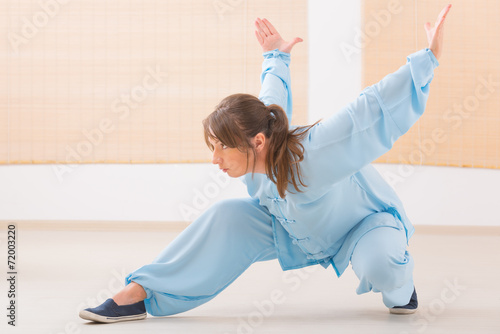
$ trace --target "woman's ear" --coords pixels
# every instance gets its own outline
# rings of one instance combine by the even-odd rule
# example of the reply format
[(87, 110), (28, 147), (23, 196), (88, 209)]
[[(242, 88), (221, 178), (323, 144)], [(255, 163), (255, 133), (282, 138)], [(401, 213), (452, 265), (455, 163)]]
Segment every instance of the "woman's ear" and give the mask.
[(264, 150), (266, 142), (267, 139), (263, 133), (259, 133), (252, 139), (252, 143), (256, 152), (259, 153)]

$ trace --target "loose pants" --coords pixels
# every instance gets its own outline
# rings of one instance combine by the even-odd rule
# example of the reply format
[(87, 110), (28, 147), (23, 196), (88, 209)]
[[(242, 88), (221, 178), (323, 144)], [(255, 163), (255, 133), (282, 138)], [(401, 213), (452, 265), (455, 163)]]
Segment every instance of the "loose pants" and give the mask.
[[(126, 278), (126, 283), (135, 282), (141, 285), (147, 293), (145, 304), (148, 313), (155, 316), (172, 315), (192, 309), (211, 300), (237, 278), (254, 262), (277, 259), (272, 226), (272, 218), (266, 208), (259, 205), (257, 200), (249, 198), (225, 200), (215, 204), (191, 224), (157, 256), (151, 264), (146, 265), (131, 273)], [(407, 242), (404, 230), (387, 227), (379, 227), (368, 232), (357, 242), (351, 257), (352, 267), (360, 282), (357, 292), (359, 294), (371, 291), (382, 293), (384, 304), (388, 307), (407, 304), (413, 291), (413, 261), (406, 249)]]

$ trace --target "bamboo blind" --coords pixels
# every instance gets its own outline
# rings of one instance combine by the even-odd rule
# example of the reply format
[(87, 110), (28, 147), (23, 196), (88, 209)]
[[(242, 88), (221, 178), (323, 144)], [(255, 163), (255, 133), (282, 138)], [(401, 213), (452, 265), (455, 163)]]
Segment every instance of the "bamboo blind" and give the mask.
[[(267, 17), (286, 39), (307, 35), (307, 0), (143, 0), (1, 0), (0, 5), (0, 34), (7, 37), (0, 41), (0, 164), (44, 163), (157, 163), (210, 161), (210, 153), (203, 140), (201, 122), (221, 99), (232, 93), (244, 92), (257, 95), (259, 91), (262, 50), (255, 39), (253, 22), (256, 17)], [(292, 65), (294, 100), (294, 123), (305, 124), (307, 100), (307, 44), (303, 43), (294, 49)]]
[[(500, 26), (500, 2), (496, 0), (473, 1), (455, 0), (446, 22), (444, 34), (444, 51), (430, 87), (430, 95), (425, 113), (415, 126), (404, 136), (398, 140), (392, 150), (380, 158), (376, 162), (402, 163), (470, 167), (500, 168)], [(374, 0), (364, 0), (363, 5), (362, 31), (367, 33), (362, 50), (363, 58), (363, 85), (367, 86), (376, 82), (405, 63), (405, 56), (428, 45), (423, 24), (428, 21), (433, 25), (439, 12), (449, 2), (441, 0), (404, 0), (398, 1)], [(382, 14), (391, 13), (390, 18), (386, 20)]]

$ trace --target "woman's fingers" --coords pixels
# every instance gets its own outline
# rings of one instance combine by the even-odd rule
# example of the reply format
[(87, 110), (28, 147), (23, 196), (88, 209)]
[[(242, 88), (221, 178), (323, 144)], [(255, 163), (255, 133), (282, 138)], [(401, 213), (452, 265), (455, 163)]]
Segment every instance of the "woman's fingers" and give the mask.
[(263, 45), (264, 41), (264, 40), (260, 34), (256, 31), (255, 30), (255, 34), (260, 45)]
[(424, 25), (424, 29), (428, 32), (429, 32), (431, 28), (431, 24), (428, 22), (427, 21)]
[(449, 4), (448, 5), (444, 7), (438, 16), (438, 21), (437, 21), (439, 24), (443, 22), (446, 17), (446, 16), (451, 8), (451, 6), (453, 5)]
[(296, 37), (291, 41), (287, 43), (286, 44), (281, 51), (288, 53), (290, 53), (295, 44), (296, 44), (303, 41), (301, 38)]
[(254, 26), (255, 24), (256, 29), (259, 33), (263, 31), (262, 30), (259, 24), (259, 19), (257, 18), (254, 22)]
[(444, 8), (443, 9), (439, 15), (438, 21), (436, 23), (434, 34), (438, 35), (438, 36), (442, 34), (442, 31), (444, 27), (444, 23), (446, 16), (448, 13), (451, 7), (451, 3)]
[(427, 21), (424, 25), (424, 28), (426, 32), (429, 44), (431, 42), (432, 38), (431, 24), (428, 22)]
[(262, 21), (263, 21), (263, 22), (266, 26), (267, 27), (271, 34), (278, 34), (277, 30), (274, 27), (265, 17)]
[(259, 34), (262, 40), (264, 40), (267, 36), (263, 30), (262, 29), (258, 21), (258, 18), (255, 22), (256, 30), (257, 28), (256, 33), (258, 33)]
[(269, 30), (265, 24), (264, 24), (260, 18), (257, 18), (256, 23), (259, 29), (259, 33), (264, 34), (265, 38), (266, 37), (272, 34), (270, 32)]
[(261, 36), (266, 37), (267, 35), (263, 28), (261, 27), (263, 26), (262, 22), (258, 17), (255, 21), (255, 25), (257, 28), (257, 30)]
[(292, 45), (292, 46), (300, 42), (303, 42), (303, 39), (298, 37), (297, 37), (293, 39), (291, 43)]

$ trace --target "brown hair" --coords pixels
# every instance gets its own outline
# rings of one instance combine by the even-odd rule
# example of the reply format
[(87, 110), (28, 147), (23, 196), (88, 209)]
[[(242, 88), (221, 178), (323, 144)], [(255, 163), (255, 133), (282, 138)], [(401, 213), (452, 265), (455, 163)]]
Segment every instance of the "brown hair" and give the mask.
[[(259, 133), (263, 133), (269, 142), (267, 154), (265, 159), (266, 173), (270, 180), (276, 184), (280, 197), (284, 198), (289, 183), (293, 184), (296, 191), (301, 192), (299, 185), (306, 187), (302, 180), (299, 162), (304, 160), (304, 148), (301, 142), (309, 130), (316, 124), (300, 127), (290, 130), (287, 116), (283, 109), (275, 104), (267, 106), (255, 96), (247, 94), (233, 94), (222, 100), (215, 109), (203, 122), (205, 140), (209, 148), (214, 150), (208, 138), (219, 140), (224, 145), (231, 148), (237, 148), (248, 155), (250, 148), (255, 158), (256, 154), (250, 140)], [(256, 159), (254, 159), (253, 171), (255, 167)]]

